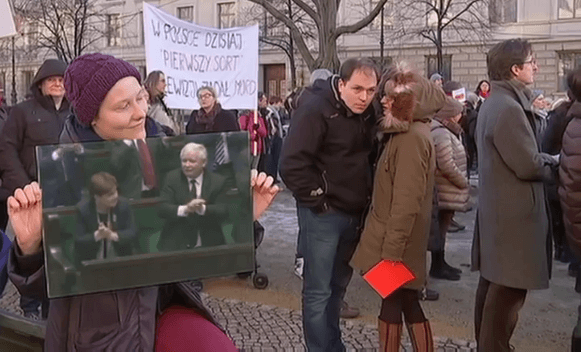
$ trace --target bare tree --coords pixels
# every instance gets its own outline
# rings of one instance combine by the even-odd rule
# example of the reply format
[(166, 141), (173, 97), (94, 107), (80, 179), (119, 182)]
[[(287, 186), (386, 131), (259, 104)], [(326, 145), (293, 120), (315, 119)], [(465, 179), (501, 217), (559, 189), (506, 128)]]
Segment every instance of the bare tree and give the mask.
[[(290, 28), (284, 23), (274, 17), (270, 14), (261, 6), (252, 6), (247, 8), (243, 16), (250, 22), (259, 24), (259, 40), (263, 47), (273, 47), (282, 50), (288, 58), (290, 64), (291, 82), (291, 89), (295, 89), (297, 84), (296, 69), (296, 48)], [(313, 30), (314, 24), (306, 13), (291, 0), (274, 0), (273, 5), (286, 16), (293, 21), (307, 43), (312, 43), (316, 37)]]
[(55, 53), (58, 58), (68, 63), (78, 56), (83, 54), (94, 43), (102, 38), (103, 18), (94, 8), (94, 1), (86, 0), (17, 0), (14, 5), (16, 13), (20, 15), (30, 24), (34, 24), (38, 30), (35, 40), (37, 49), (43, 48)]
[(248, 0), (261, 6), (271, 15), (277, 20), (284, 24), (289, 29), (293, 41), (310, 71), (319, 68), (325, 68), (336, 70), (339, 68), (340, 64), (337, 51), (337, 39), (344, 34), (355, 33), (365, 27), (380, 13), (381, 9), (388, 0), (379, 0), (374, 8), (370, 11), (362, 18), (353, 24), (343, 25), (338, 25), (338, 11), (341, 4), (341, 0), (291, 0), (293, 4), (302, 10), (310, 19), (313, 23), (316, 29), (317, 57), (314, 57), (308, 45), (308, 40), (302, 33), (300, 28), (284, 10), (276, 6), (272, 0)]
[(436, 47), (437, 70), (442, 73), (443, 63), (443, 49), (446, 42), (457, 41), (468, 43), (480, 42), (484, 44), (491, 35), (491, 26), (488, 17), (489, 0), (400, 0), (396, 9), (398, 9), (394, 31), (396, 37), (408, 37), (418, 36), (427, 40)]

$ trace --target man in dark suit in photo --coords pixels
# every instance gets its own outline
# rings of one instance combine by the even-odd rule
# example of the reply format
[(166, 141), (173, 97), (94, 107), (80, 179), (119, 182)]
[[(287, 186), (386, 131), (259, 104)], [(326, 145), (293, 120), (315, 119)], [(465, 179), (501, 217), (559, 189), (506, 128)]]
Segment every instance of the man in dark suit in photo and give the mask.
[(90, 197), (80, 202), (77, 206), (77, 234), (74, 251), (75, 261), (77, 265), (83, 260), (104, 259), (120, 256), (132, 255), (135, 246), (137, 233), (134, 216), (127, 199), (119, 196), (116, 178), (107, 172), (99, 172), (91, 177), (91, 181), (89, 189)]
[(225, 177), (206, 170), (207, 160), (207, 150), (203, 145), (195, 143), (187, 143), (180, 152), (181, 168), (172, 171), (167, 174), (161, 193), (162, 203), (160, 207), (160, 216), (166, 220), (158, 245), (159, 251), (166, 251), (186, 249), (198, 246), (213, 246), (225, 244), (225, 240), (221, 225), (227, 217), (228, 209), (225, 200), (225, 196), (228, 189)]

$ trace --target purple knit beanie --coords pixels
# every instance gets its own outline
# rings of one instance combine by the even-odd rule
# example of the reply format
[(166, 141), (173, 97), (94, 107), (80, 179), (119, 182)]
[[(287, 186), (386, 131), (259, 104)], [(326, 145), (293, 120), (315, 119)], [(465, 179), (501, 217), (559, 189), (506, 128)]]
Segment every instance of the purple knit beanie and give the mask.
[(68, 67), (64, 76), (64, 84), (68, 101), (72, 104), (77, 120), (84, 125), (89, 126), (98, 113), (100, 106), (109, 90), (122, 78), (133, 76), (141, 83), (141, 76), (138, 70), (132, 65), (124, 60), (118, 59), (112, 56), (99, 53), (93, 53), (77, 57)]

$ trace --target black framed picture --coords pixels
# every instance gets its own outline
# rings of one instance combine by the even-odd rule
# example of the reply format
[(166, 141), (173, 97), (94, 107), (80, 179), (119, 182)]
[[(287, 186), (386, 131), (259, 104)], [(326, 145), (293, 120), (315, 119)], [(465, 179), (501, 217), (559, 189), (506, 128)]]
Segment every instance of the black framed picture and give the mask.
[(50, 298), (152, 285), (253, 271), (255, 253), (250, 182), (249, 140), (247, 132), (230, 132), (145, 139), (40, 146), (36, 148), (40, 184), (43, 191), (43, 236), (48, 292)]

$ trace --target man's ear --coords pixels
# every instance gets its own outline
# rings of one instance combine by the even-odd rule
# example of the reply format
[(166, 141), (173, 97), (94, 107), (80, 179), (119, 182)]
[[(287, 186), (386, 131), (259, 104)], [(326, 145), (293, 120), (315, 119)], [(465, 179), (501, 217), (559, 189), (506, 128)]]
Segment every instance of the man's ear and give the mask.
[(510, 70), (513, 75), (513, 76), (517, 76), (518, 75), (518, 71), (516, 70), (520, 70), (519, 69), (517, 64), (515, 64), (511, 66)]

